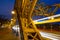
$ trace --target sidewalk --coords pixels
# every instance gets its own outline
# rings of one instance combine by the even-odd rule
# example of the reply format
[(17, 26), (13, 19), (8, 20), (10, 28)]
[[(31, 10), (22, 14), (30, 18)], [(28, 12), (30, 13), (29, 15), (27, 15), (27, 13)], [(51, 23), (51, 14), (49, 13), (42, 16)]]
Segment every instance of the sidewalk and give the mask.
[(18, 37), (14, 36), (10, 30), (8, 29), (0, 29), (0, 40), (19, 40)]

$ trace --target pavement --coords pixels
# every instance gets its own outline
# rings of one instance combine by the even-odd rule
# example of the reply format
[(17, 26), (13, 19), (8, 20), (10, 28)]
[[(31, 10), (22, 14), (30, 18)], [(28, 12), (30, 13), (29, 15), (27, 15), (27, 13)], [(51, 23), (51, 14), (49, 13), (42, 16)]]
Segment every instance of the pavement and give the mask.
[(12, 32), (12, 31), (6, 28), (2, 28), (1, 30), (0, 28), (0, 40), (19, 40), (18, 37), (15, 36)]

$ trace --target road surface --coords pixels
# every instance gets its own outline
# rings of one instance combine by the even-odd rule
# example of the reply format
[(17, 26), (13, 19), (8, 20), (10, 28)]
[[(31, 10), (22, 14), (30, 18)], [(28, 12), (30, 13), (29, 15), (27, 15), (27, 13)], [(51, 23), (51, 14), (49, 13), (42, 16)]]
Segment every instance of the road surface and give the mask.
[(46, 32), (41, 31), (40, 33), (42, 37), (48, 38), (52, 40), (60, 40), (60, 35), (58, 34), (57, 34)]

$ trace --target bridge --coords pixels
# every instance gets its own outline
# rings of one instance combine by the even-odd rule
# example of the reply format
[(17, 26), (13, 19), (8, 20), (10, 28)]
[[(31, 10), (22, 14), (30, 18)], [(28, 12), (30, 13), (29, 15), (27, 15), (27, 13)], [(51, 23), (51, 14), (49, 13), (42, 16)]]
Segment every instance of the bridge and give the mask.
[[(15, 3), (14, 8), (12, 12), (12, 17), (10, 25), (13, 26), (15, 23), (16, 25), (16, 20), (18, 20), (20, 29), (20, 40), (43, 40), (43, 38), (40, 33), (40, 32), (37, 28), (35, 24), (42, 24), (56, 22), (60, 22), (60, 18), (55, 19), (53, 18), (57, 16), (56, 14), (54, 17), (54, 13), (58, 10), (59, 7), (60, 9), (60, 4), (56, 4), (51, 6), (41, 6), (43, 5), (37, 2), (39, 0), (15, 0)], [(45, 16), (46, 18), (41, 18), (43, 19), (34, 20), (33, 22), (32, 17), (34, 16)], [(55, 7), (53, 11), (51, 11), (53, 6)], [(37, 22), (39, 21), (37, 20), (44, 20), (44, 21)], [(47, 18), (48, 20), (45, 20)], [(58, 14), (59, 15), (60, 17), (60, 14)], [(50, 9), (51, 9), (51, 10), (50, 11)]]

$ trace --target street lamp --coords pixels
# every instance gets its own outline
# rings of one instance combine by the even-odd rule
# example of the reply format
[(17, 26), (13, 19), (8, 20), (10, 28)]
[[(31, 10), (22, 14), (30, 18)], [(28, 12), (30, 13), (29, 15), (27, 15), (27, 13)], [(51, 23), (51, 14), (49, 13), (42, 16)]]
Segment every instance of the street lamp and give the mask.
[(15, 11), (10, 12), (13, 14), (15, 14)]
[(11, 21), (13, 20), (15, 19), (11, 19)]

